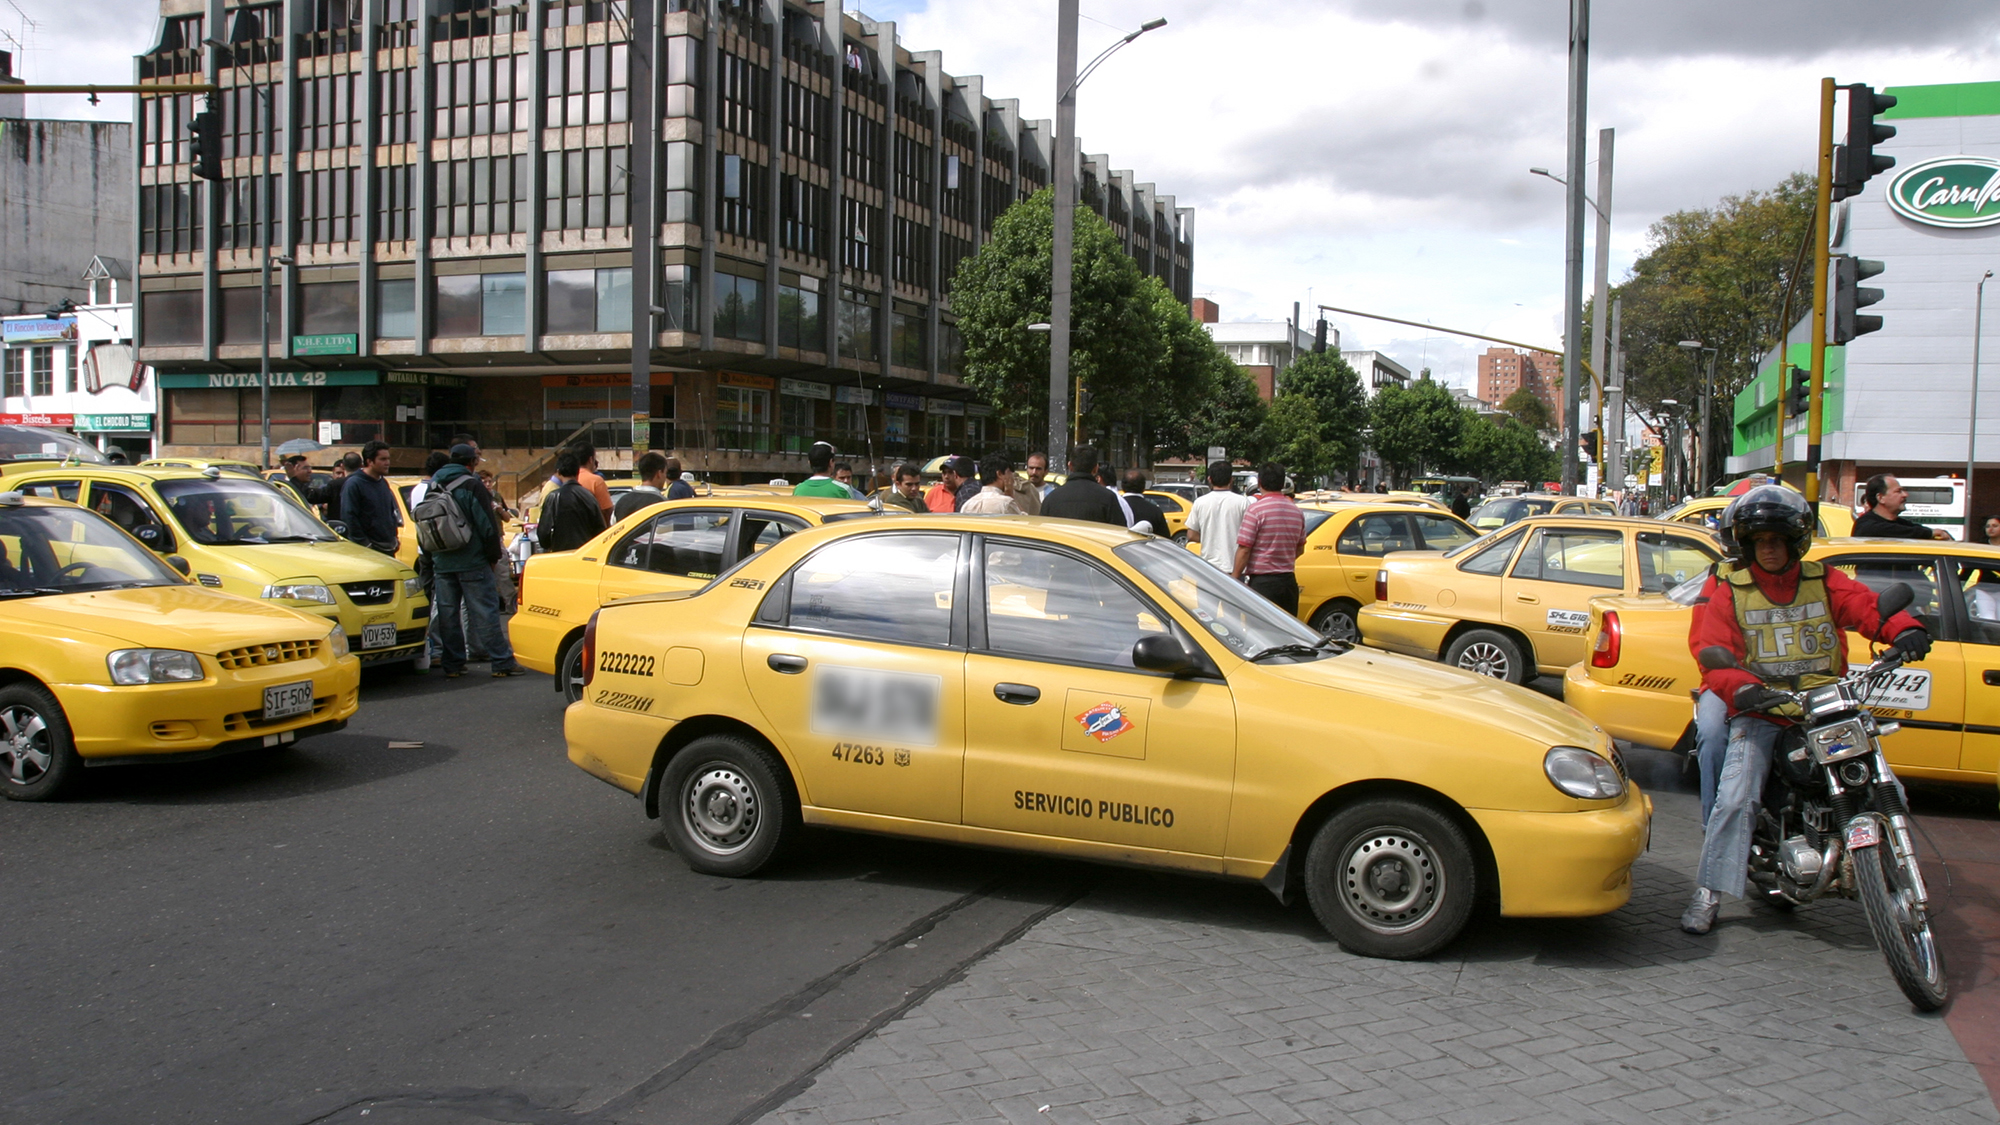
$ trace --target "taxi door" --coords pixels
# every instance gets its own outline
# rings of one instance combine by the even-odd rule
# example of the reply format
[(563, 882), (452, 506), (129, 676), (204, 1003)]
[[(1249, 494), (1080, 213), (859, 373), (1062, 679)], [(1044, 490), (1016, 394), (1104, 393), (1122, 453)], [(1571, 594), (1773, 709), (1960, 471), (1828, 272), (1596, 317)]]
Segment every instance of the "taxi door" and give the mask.
[[(1965, 699), (1960, 769), (1985, 774), (2000, 772), (2000, 561), (1960, 557), (1946, 559), (1956, 575), (1951, 585), (1959, 592), (1963, 609), (1958, 647), (1963, 669)], [(1934, 643), (1933, 651), (1946, 646)], [(1899, 733), (1889, 741), (1904, 737)]]
[[(1916, 596), (1907, 612), (1918, 619), (1935, 639), (1931, 651), (1922, 662), (1909, 665), (1869, 699), (1871, 710), (1902, 723), (1901, 730), (1883, 740), (1883, 750), (1894, 768), (1959, 769), (1965, 741), (1961, 727), (1968, 722), (1965, 645), (1956, 640), (1956, 606), (1942, 599), (1957, 594), (1937, 581), (1938, 563), (1934, 557), (1905, 553), (1872, 555), (1858, 552), (1829, 556), (1823, 561), (1878, 592), (1898, 582), (1909, 584)], [(1849, 632), (1847, 657), (1851, 667), (1871, 661), (1871, 642), (1860, 634)]]
[(798, 770), (803, 802), (816, 807), (950, 824), (959, 823), (966, 712), (964, 697), (962, 586), (962, 534), (934, 533), (871, 533), (834, 540), (803, 560), (767, 594), (742, 643), (743, 676), (755, 703)]
[(737, 513), (729, 507), (712, 508), (679, 508), (653, 515), (645, 511), (630, 519), (632, 527), (611, 543), (598, 578), (598, 604), (637, 594), (697, 589), (726, 569), (730, 540), (737, 527)]
[(985, 536), (974, 553), (973, 646), (966, 660), (964, 821), (968, 826), (1219, 858), (1225, 845), (1235, 764), (1235, 707), (1226, 683), (1181, 679), (1133, 668), (1130, 655), (1140, 637), (1172, 631), (1169, 617), (1096, 560), (1048, 545)]
[(1533, 660), (1541, 667), (1567, 667), (1584, 659), (1591, 598), (1628, 592), (1625, 533), (1620, 529), (1550, 524), (1535, 528), (1502, 584), (1501, 619), (1527, 636), (1534, 649)]

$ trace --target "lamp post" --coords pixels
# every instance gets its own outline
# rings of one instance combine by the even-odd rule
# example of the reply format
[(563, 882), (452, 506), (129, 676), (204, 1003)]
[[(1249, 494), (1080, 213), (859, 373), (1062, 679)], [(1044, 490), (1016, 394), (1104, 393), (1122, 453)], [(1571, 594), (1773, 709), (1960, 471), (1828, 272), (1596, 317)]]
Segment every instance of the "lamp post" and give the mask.
[[(1716, 359), (1719, 349), (1705, 346), (1701, 340), (1683, 340), (1677, 345), (1692, 352), (1706, 352), (1709, 357), (1700, 404), (1700, 429), (1696, 445), (1699, 452), (1694, 475), (1694, 494), (1705, 495), (1709, 489), (1708, 471), (1711, 458), (1710, 441), (1711, 428), (1710, 415), (1713, 392)], [(1696, 363), (1699, 370), (1699, 359)]]
[(1049, 387), (1049, 455), (1052, 465), (1058, 457), (1066, 458), (1069, 442), (1069, 344), (1073, 274), (1074, 213), (1076, 200), (1075, 165), (1075, 90), (1108, 57), (1143, 34), (1166, 24), (1165, 18), (1155, 19), (1126, 35), (1097, 56), (1079, 74), (1076, 66), (1079, 0), (1058, 0), (1057, 69), (1058, 92), (1055, 136), (1051, 298), (1051, 345)]
[[(260, 146), (262, 161), (260, 304), (260, 467), (270, 468), (270, 305), (274, 204), (272, 173), (272, 150), (274, 143), (274, 115), (273, 88), (254, 83), (250, 88), (254, 99), (263, 103), (264, 117)], [(249, 25), (239, 18), (232, 27), (230, 42), (211, 37), (203, 42), (213, 49), (229, 49), (234, 43), (249, 40)], [(289, 265), (293, 262), (288, 255), (277, 258), (278, 264)], [(232, 71), (237, 68), (232, 58)]]
[[(1599, 130), (1598, 155), (1598, 200), (1593, 200), (1579, 189), (1578, 194), (1597, 216), (1594, 244), (1594, 286), (1591, 340), (1591, 369), (1594, 377), (1591, 410), (1599, 435), (1599, 459), (1602, 466), (1614, 466), (1616, 462), (1606, 438), (1604, 384), (1610, 381), (1606, 363), (1608, 283), (1611, 197), (1615, 129), (1607, 127)], [(1567, 181), (1544, 168), (1530, 168), (1531, 173), (1543, 176), (1567, 188)], [(1612, 413), (1621, 413), (1613, 401)], [(1600, 488), (1610, 486), (1601, 478)], [(1600, 477), (1609, 475), (1608, 468)], [(1623, 473), (1618, 474), (1621, 485)]]
[(1663, 475), (1663, 487), (1667, 494), (1667, 506), (1671, 507), (1681, 490), (1676, 488), (1678, 476), (1683, 472), (1684, 460), (1680, 446), (1680, 403), (1674, 399), (1661, 399), (1660, 404), (1669, 422), (1665, 438), (1667, 454)]
[(1964, 538), (1967, 543), (1977, 542), (1974, 531), (1975, 511), (1973, 502), (1980, 354), (1983, 313), (1983, 287), (1994, 275), (1991, 269), (1984, 271), (1976, 287), (1976, 291), (1968, 433)]

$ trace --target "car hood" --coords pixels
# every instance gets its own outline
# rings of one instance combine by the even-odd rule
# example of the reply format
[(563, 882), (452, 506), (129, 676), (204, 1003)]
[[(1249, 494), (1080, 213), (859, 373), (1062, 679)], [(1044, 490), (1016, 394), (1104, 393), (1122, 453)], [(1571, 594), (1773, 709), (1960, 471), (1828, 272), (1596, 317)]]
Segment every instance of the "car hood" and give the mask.
[(193, 585), (178, 585), (53, 595), (0, 601), (0, 619), (6, 629), (76, 639), (92, 634), (117, 647), (158, 647), (210, 652), (270, 641), (317, 639), (327, 634), (326, 618)]
[(293, 542), (220, 546), (184, 544), (184, 552), (194, 570), (213, 572), (219, 567), (242, 580), (264, 582), (311, 576), (332, 584), (414, 576), (413, 570), (393, 558), (347, 540), (325, 542)]
[(1606, 737), (1593, 723), (1569, 706), (1534, 691), (1430, 661), (1358, 647), (1342, 655), (1303, 663), (1258, 665), (1260, 672), (1304, 686), (1323, 686), (1374, 698), (1390, 706), (1408, 709), (1410, 723), (1437, 725), (1437, 716), (1448, 716), (1519, 735), (1532, 744), (1537, 757), (1554, 744), (1596, 748), (1606, 746)]

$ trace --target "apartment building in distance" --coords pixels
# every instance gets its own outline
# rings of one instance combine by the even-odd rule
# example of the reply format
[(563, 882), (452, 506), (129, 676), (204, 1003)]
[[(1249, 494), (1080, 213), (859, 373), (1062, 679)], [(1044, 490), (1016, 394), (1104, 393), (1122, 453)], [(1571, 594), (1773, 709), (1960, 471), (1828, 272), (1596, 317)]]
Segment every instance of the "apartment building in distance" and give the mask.
[[(160, 0), (158, 45), (137, 60), (138, 81), (219, 83), (225, 179), (192, 179), (186, 123), (200, 107), (191, 95), (136, 99), (139, 358), (160, 372), (165, 449), (253, 456), (259, 441), (259, 274), (264, 242), (285, 259), (273, 297), (272, 442), (307, 436), (344, 448), (383, 438), (409, 463), (463, 429), (525, 479), (541, 469), (549, 447), (587, 430), (600, 446), (631, 448), (633, 417), (647, 416), (646, 442), (720, 482), (802, 473), (809, 444), (828, 439), (858, 464), (1031, 446), (1029, 435), (1009, 435), (962, 384), (949, 281), (1009, 206), (1051, 182), (1053, 130), (974, 77), (949, 74), (940, 53), (901, 46), (894, 24), (842, 9), (840, 0)], [(1102, 155), (1082, 155), (1072, 169), (1080, 203), (1105, 217), (1143, 270), (1191, 299), (1192, 211)], [(265, 105), (275, 106), (275, 207), (263, 214), (261, 130)], [(633, 401), (633, 372), (644, 357), (646, 401)], [(634, 83), (650, 53), (657, 84)]]
[(1561, 417), (1563, 408), (1560, 381), (1562, 366), (1560, 355), (1541, 351), (1522, 351), (1505, 347), (1491, 347), (1478, 357), (1477, 380), (1477, 398), (1498, 406), (1516, 391), (1527, 389), (1543, 402), (1554, 416)]
[[(1208, 298), (1195, 298), (1190, 305), (1194, 317), (1235, 364), (1251, 376), (1261, 398), (1268, 402), (1282, 389), (1283, 373), (1297, 357), (1310, 353), (1315, 342), (1312, 333), (1304, 331), (1289, 321), (1220, 321), (1219, 306)], [(1339, 331), (1329, 326), (1329, 349), (1339, 350)]]

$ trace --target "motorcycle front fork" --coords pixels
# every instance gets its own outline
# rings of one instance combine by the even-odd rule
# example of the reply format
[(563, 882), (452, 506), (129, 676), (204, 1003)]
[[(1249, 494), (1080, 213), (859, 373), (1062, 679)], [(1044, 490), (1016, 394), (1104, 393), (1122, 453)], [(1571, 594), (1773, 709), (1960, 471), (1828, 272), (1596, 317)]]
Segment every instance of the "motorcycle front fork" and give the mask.
[[(1905, 862), (1901, 864), (1908, 873), (1910, 905), (1915, 921), (1922, 925), (1928, 922), (1928, 893), (1919, 865), (1903, 791), (1885, 757), (1878, 749), (1874, 755), (1874, 776), (1870, 785), (1877, 812), (1886, 820), (1892, 835), (1893, 845)], [(1848, 815), (1838, 818), (1842, 826), (1855, 814), (1859, 794), (1847, 789), (1830, 770), (1827, 779), (1837, 810)]]

